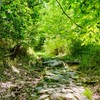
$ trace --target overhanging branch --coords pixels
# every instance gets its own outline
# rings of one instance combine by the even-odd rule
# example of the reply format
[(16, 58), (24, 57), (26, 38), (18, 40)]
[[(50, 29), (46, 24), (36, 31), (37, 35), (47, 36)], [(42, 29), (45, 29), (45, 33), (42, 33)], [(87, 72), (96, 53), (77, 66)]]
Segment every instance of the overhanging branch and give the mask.
[(66, 17), (70, 19), (75, 25), (82, 29), (84, 28), (78, 24), (74, 21), (73, 21), (71, 17), (66, 13), (58, 0), (56, 0), (63, 13)]

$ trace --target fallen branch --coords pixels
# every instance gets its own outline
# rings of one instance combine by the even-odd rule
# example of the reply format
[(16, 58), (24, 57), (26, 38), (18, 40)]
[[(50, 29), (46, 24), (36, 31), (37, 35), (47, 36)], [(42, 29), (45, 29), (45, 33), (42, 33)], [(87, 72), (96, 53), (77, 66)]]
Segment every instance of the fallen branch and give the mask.
[(67, 64), (78, 65), (80, 64), (80, 61), (67, 61), (69, 60), (65, 61)]
[(74, 21), (73, 21), (71, 17), (66, 13), (58, 0), (56, 0), (60, 7), (64, 15), (68, 18), (77, 26), (82, 29), (84, 28), (78, 24)]

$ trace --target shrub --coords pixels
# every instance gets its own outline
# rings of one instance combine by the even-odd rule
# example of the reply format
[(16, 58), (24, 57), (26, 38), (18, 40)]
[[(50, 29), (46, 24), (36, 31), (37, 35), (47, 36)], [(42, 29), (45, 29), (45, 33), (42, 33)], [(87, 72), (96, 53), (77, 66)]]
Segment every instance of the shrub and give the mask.
[(51, 55), (52, 56), (62, 54), (69, 54), (69, 49), (66, 39), (62, 39), (58, 36), (54, 38), (46, 39), (46, 40), (44, 44), (44, 49), (46, 53), (46, 54), (50, 56)]
[(88, 45), (82, 45), (82, 41), (80, 40), (76, 40), (72, 43), (71, 50), (71, 56), (72, 58), (76, 58), (80, 60), (81, 64), (80, 62), (79, 70), (80, 70), (89, 75), (89, 74), (92, 75), (99, 75), (100, 71), (100, 45), (86, 44)]
[(86, 73), (89, 73), (91, 75), (99, 75), (100, 71), (100, 46), (90, 46), (92, 47), (88, 47), (90, 48), (86, 50), (89, 50), (84, 52), (86, 53), (82, 54), (81, 59), (81, 64), (79, 68), (81, 70)]
[(89, 100), (93, 100), (92, 99), (93, 92), (88, 88), (86, 88), (84, 92), (84, 94)]

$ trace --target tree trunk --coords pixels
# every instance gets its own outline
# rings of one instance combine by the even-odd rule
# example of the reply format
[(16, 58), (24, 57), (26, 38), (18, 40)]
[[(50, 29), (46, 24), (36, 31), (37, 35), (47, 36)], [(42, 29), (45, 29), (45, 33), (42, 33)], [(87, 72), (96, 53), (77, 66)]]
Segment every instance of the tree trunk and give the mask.
[(13, 60), (16, 58), (20, 50), (21, 46), (22, 45), (18, 45), (18, 44), (14, 46), (10, 51), (11, 55), (10, 53), (10, 59)]

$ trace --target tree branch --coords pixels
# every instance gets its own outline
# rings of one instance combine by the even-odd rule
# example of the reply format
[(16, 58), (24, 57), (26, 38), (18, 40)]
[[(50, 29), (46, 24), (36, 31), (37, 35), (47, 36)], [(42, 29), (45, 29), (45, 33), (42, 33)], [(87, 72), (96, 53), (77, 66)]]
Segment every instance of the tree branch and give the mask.
[(70, 19), (75, 25), (82, 29), (84, 28), (78, 24), (74, 21), (73, 21), (71, 17), (66, 13), (58, 0), (56, 0), (63, 13), (66, 17)]

